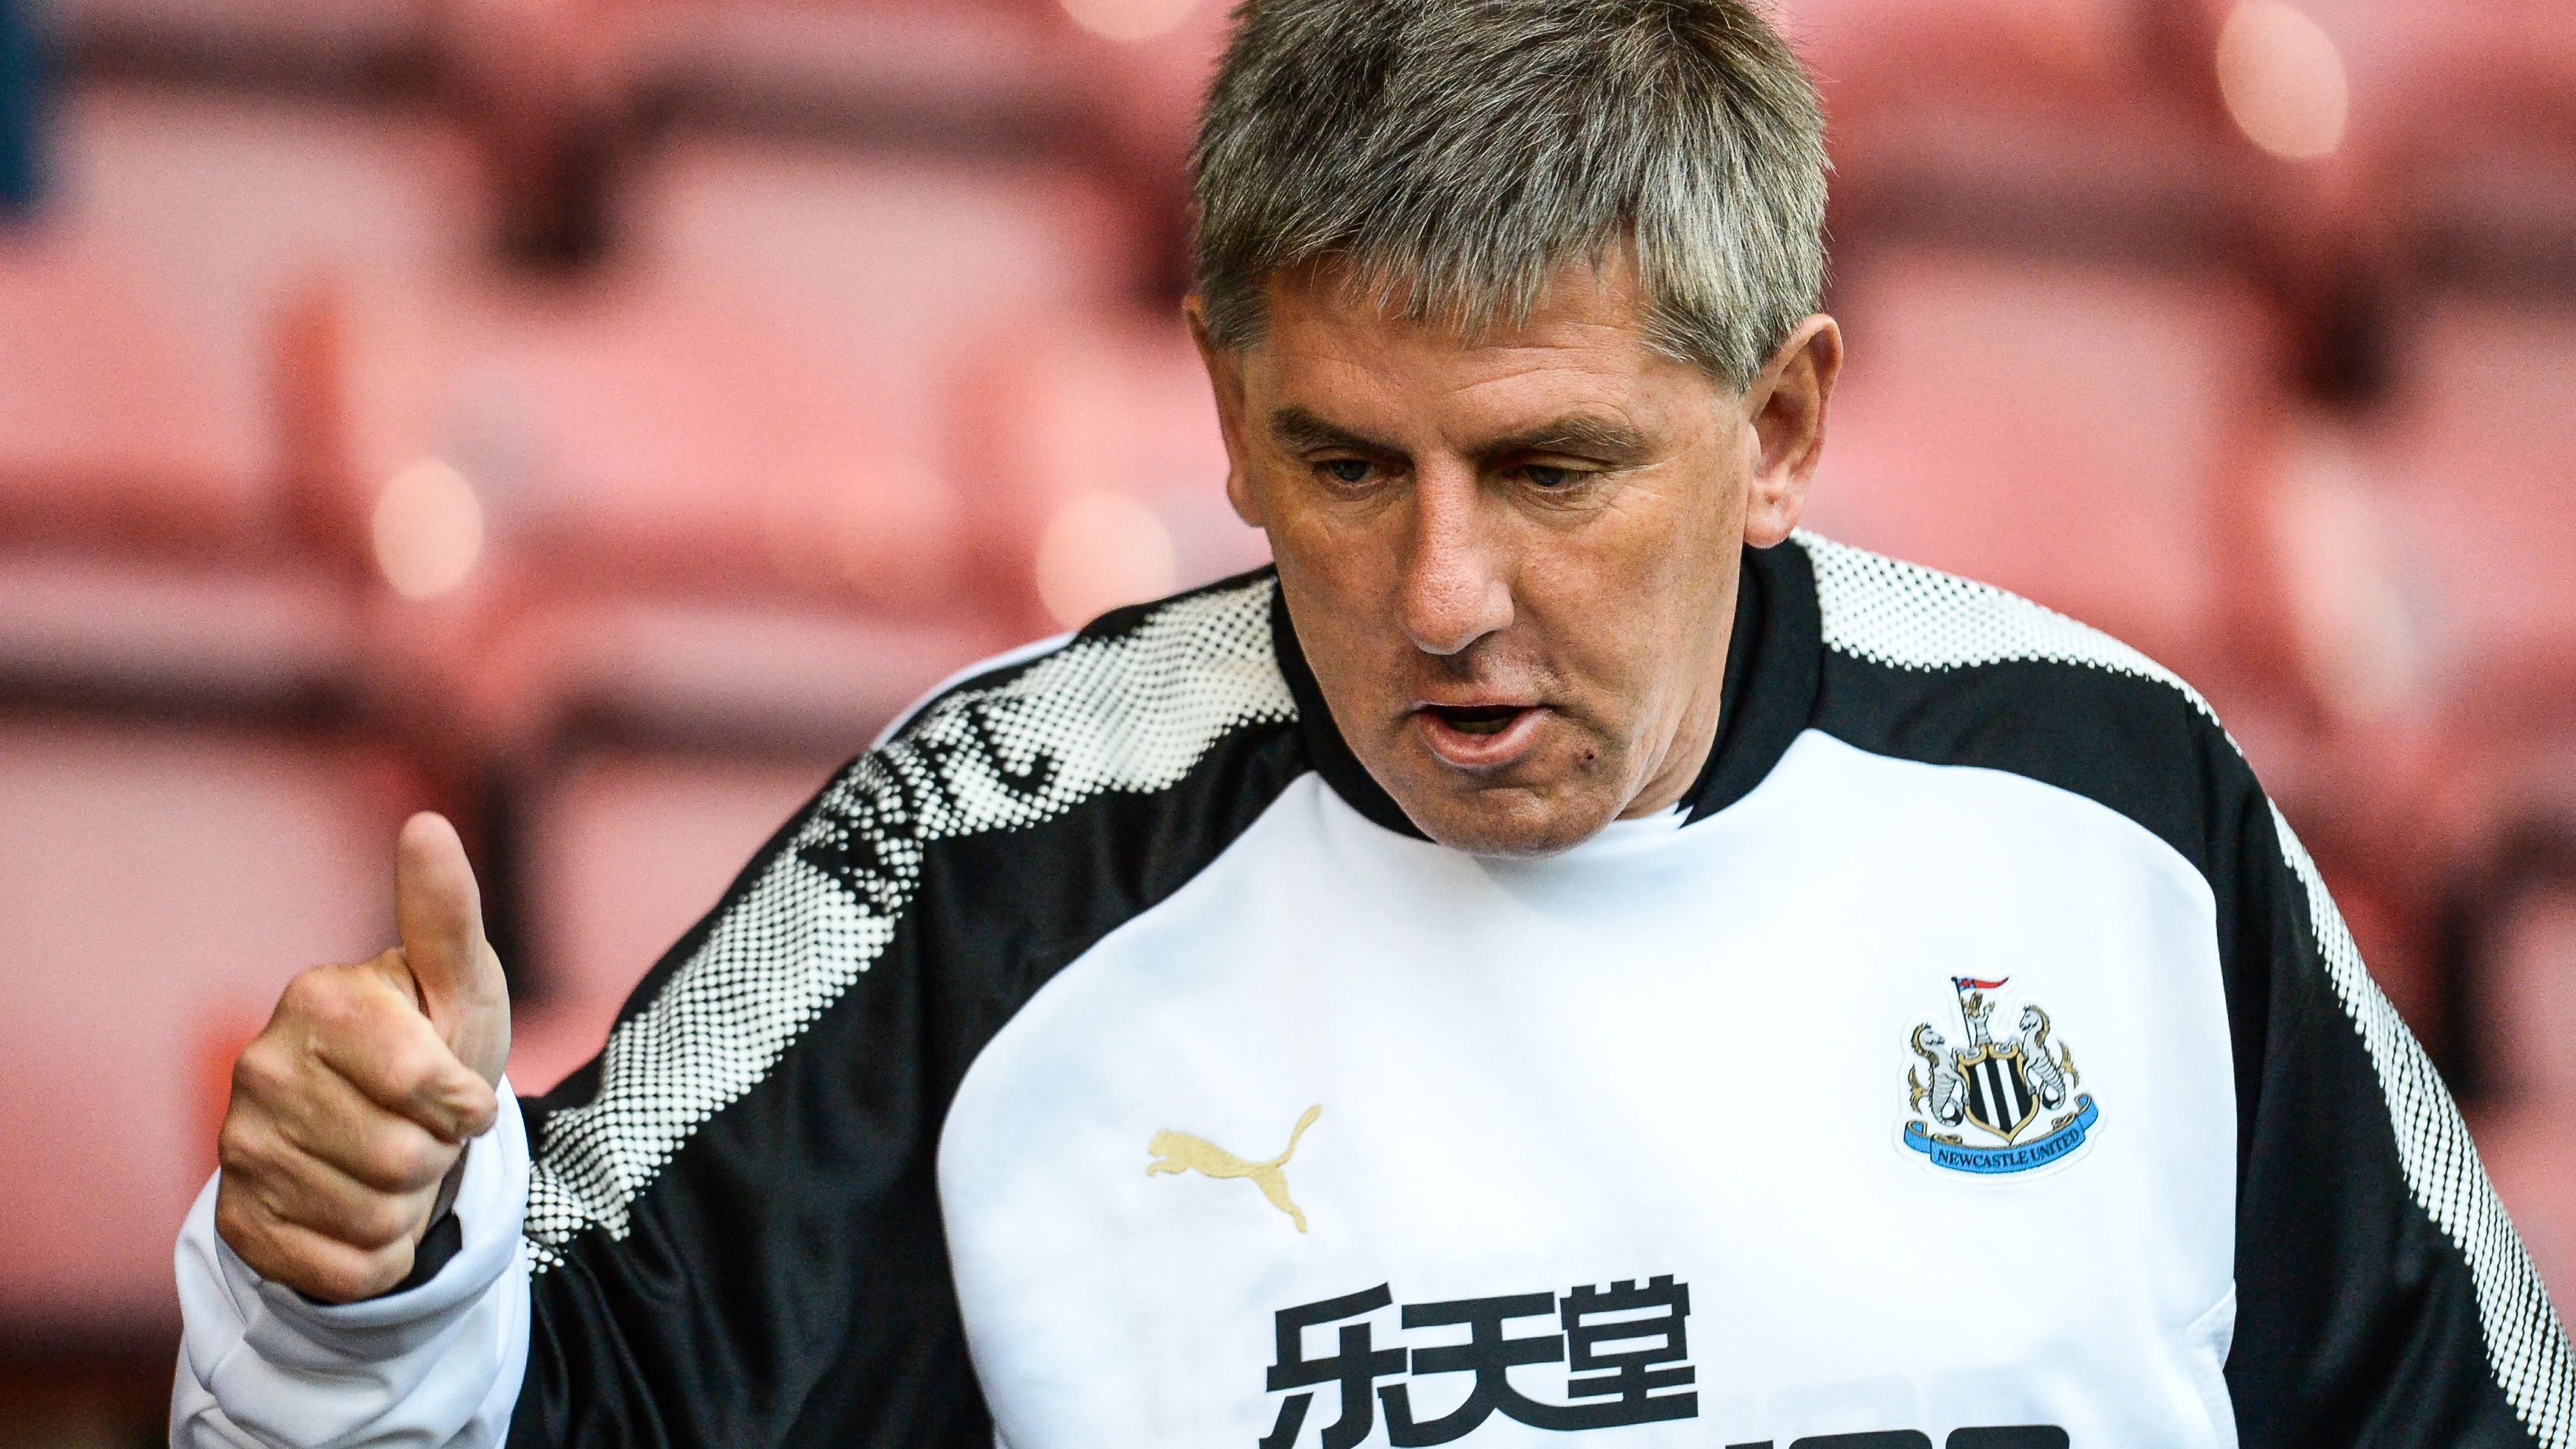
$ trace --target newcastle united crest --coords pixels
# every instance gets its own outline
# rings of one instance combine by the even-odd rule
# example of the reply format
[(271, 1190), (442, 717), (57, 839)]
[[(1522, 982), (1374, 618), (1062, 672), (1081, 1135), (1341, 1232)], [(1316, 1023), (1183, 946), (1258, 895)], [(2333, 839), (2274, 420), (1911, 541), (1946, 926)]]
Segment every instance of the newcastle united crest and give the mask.
[(1938, 1168), (1981, 1175), (2019, 1173), (2057, 1162), (2080, 1147), (2099, 1116), (2092, 1096), (2076, 1091), (2082, 1080), (2071, 1046), (2051, 1040), (2052, 1020), (2036, 1002), (2020, 1006), (2016, 1033), (1997, 1041), (1989, 1025), (2006, 981), (1953, 978), (1965, 1041), (1955, 1046), (1931, 1022), (1915, 1026), (1907, 1043), (1920, 1062), (1907, 1070), (1908, 1106), (1917, 1119), (1904, 1124), (1902, 1141)]

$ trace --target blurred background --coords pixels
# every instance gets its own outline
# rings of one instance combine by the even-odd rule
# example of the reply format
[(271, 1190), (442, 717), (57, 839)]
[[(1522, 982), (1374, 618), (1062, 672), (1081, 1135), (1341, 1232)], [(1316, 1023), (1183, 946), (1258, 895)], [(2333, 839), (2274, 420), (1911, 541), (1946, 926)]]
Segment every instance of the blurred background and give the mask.
[[(171, 1235), (210, 1166), (230, 1061), (294, 970), (389, 945), (389, 844), (407, 811), (439, 807), (464, 827), (519, 1003), (514, 1081), (540, 1091), (596, 1049), (625, 990), (785, 816), (915, 694), (971, 659), (1265, 558), (1225, 507), (1214, 417), (1180, 326), (1188, 134), (1225, 18), (1209, 0), (0, 0), (0, 1278), (0, 1446), (156, 1442), (175, 1340)], [(2447, 1069), (2553, 1289), (2575, 1296), (2576, 851), (2576, 6), (2514, 0), (1793, 0), (1782, 16), (1825, 88), (1836, 156), (1833, 297), (1851, 346), (1810, 521), (1827, 534), (2012, 587), (2135, 642), (2204, 689), (2317, 855), (2382, 984)]]

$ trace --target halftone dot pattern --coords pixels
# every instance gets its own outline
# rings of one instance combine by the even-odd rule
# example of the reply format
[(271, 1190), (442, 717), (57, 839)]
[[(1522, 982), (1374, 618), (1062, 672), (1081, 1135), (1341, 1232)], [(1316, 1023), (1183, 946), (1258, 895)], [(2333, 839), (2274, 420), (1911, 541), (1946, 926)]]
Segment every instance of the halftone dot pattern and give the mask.
[(2491, 1187), (2458, 1110), (2428, 1058), (2365, 969), (2359, 951), (2310, 856), (2275, 806), (2272, 813), (2284, 855), (2305, 891), (2312, 930), (2340, 1003), (2364, 1041), (2392, 1117), (2402, 1169), (2414, 1199), (2461, 1251), (2470, 1268), (2490, 1365), (2511, 1407), (2538, 1444), (2550, 1449), (2566, 1449), (2576, 1428), (2576, 1361), (2528, 1254)]
[(1825, 646), (1863, 660), (1894, 668), (1932, 670), (2021, 661), (2057, 662), (2095, 668), (2169, 684), (2204, 714), (2216, 717), (2201, 696), (2182, 680), (2139, 651), (2098, 630), (2001, 589), (1837, 543), (1801, 530), (1794, 536), (1813, 562)]
[(886, 950), (920, 883), (924, 846), (945, 838), (1030, 827), (1108, 791), (1150, 792), (1176, 785), (1222, 738), (1249, 725), (1295, 719), (1295, 705), (1272, 651), (1270, 615), (1275, 586), (1266, 577), (1240, 587), (1179, 597), (1117, 635), (1076, 641), (994, 687), (944, 697), (829, 785), (791, 844), (776, 855), (645, 1009), (610, 1033), (595, 1099), (551, 1118), (532, 1176), (525, 1231), (536, 1272), (552, 1267), (574, 1235), (596, 1228), (623, 1239), (631, 1205), (699, 1126), (761, 1081), (795, 1040)]
[[(2275, 806), (2272, 813), (2286, 861), (2306, 893), (2312, 929), (2333, 989), (2365, 1045), (2391, 1116), (2401, 1167), (2412, 1197), (2461, 1251), (2471, 1273), (2491, 1368), (2516, 1415), (2545, 1449), (2568, 1449), (2576, 1432), (2576, 1362), (2531, 1261), (2482, 1171), (2463, 1121), (2428, 1058), (2372, 980), (2313, 863)], [(2168, 684), (2215, 722), (2207, 703), (2183, 681), (2142, 654), (2103, 633), (1999, 589), (1801, 533), (1795, 536), (1815, 565), (1824, 644), (1835, 651), (1891, 668), (1937, 670), (2019, 661), (2046, 661), (2100, 669)]]

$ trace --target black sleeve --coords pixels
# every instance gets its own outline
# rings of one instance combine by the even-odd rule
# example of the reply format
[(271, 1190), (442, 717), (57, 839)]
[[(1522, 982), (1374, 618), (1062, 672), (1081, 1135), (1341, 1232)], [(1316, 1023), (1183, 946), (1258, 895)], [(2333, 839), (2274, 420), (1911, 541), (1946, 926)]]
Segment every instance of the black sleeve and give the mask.
[(762, 849), (718, 906), (655, 966), (624, 1009), (602, 1056), (528, 1109), (533, 1165), (526, 1236), (532, 1267), (530, 1355), (511, 1427), (512, 1445), (991, 1446), (992, 1427), (971, 1369), (952, 1285), (934, 1175), (939, 1132), (957, 1084), (980, 1047), (1055, 972), (1124, 920), (1171, 894), (1225, 847), (1306, 765), (1271, 649), (1267, 577), (1107, 616), (1062, 651), (961, 686), (847, 769)]
[[(855, 1400), (828, 1406), (843, 1424), (892, 1426), (844, 1443), (989, 1443), (947, 1287), (928, 1149), (928, 1038), (941, 1005), (901, 951), (891, 951), (799, 1033), (750, 1088), (715, 1110), (660, 1163), (621, 1149), (620, 1140), (642, 1137), (627, 1103), (684, 1117), (701, 1112), (686, 1076), (721, 1077), (720, 1057), (758, 1032), (760, 999), (777, 991), (761, 967), (812, 943), (795, 940), (796, 903), (778, 899), (781, 883), (802, 873), (796, 856), (874, 767), (864, 760), (834, 782), (751, 861), (721, 904), (657, 963), (622, 1011), (608, 1051), (527, 1108), (535, 1170), (528, 1233), (532, 1267), (529, 1362), (511, 1427), (512, 1445), (788, 1443), (818, 1388)], [(768, 961), (753, 963), (732, 1002), (684, 991), (684, 983), (728, 962), (724, 934), (765, 916)], [(611, 1064), (612, 1054), (659, 1058)]]
[(2240, 1160), (2237, 1239), (2238, 1325), (2227, 1374), (2245, 1446), (2566, 1445), (2576, 1428), (2576, 1382), (2565, 1337), (2528, 1257), (2485, 1177), (2454, 1104), (2422, 1050), (2371, 979), (2310, 858), (2238, 761), (2209, 864), (2218, 895), (2238, 1077)]

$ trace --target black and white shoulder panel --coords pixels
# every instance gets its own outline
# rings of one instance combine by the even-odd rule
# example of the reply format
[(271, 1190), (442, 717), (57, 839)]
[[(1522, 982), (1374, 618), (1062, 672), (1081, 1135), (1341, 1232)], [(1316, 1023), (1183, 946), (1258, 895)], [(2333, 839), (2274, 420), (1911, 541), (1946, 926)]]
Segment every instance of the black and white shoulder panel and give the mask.
[(2311, 859), (2195, 690), (2132, 648), (2005, 591), (1801, 534), (1798, 542), (1812, 566), (1825, 664), (1813, 725), (1867, 749), (1908, 758), (2013, 771), (2100, 801), (2151, 831), (2199, 869), (2214, 894), (2237, 1077), (2239, 1168), (2237, 1275), (2241, 1310), (2228, 1375), (2244, 1441), (2250, 1444), (2569, 1444), (2576, 1436), (2576, 1367), (2534, 1268), (2485, 1177), (2457, 1110), (2432, 1065), (2374, 982)]
[(1105, 617), (1050, 652), (1005, 660), (944, 691), (837, 778), (752, 861), (720, 905), (641, 983), (597, 1060), (529, 1112), (536, 1152), (525, 1231), (535, 1272), (533, 1342), (511, 1439), (520, 1443), (979, 1443), (991, 1437), (959, 1337), (929, 1167), (941, 1115), (964, 1066), (1032, 989), (1098, 937), (1186, 881), (1303, 768), (1293, 701), (1272, 653), (1274, 585), (1266, 572)]

